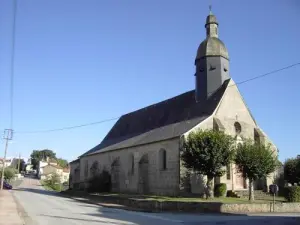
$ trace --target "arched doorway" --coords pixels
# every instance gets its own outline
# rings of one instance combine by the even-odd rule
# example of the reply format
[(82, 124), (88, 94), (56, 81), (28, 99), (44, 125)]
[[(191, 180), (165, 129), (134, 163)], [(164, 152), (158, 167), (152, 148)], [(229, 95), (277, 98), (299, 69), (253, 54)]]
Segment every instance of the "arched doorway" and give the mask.
[(235, 168), (235, 184), (234, 186), (236, 190), (238, 190), (245, 189), (246, 187), (246, 181), (242, 174), (238, 169), (236, 165)]
[(149, 192), (149, 182), (148, 173), (149, 165), (148, 154), (144, 154), (141, 158), (139, 162), (139, 177), (138, 188), (138, 192), (141, 194), (148, 194)]
[(111, 183), (112, 191), (115, 192), (120, 192), (120, 175), (121, 167), (119, 158), (115, 159), (111, 165)]

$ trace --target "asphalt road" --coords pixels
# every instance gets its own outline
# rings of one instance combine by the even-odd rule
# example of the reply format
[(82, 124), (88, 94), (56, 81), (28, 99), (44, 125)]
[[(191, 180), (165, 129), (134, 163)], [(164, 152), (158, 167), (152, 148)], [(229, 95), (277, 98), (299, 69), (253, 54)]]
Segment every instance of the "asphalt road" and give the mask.
[(300, 225), (300, 215), (294, 214), (286, 214), (282, 215), (278, 214), (252, 215), (220, 215), (198, 214), (191, 214), (151, 213), (135, 212), (118, 209), (108, 208), (86, 203), (63, 197), (56, 193), (46, 191), (42, 188), (37, 180), (25, 177), (23, 182), (17, 189), (13, 191), (15, 197), (20, 205), (20, 210), (24, 218), (27, 225), (85, 225), (89, 224), (110, 225), (177, 225), (211, 225), (215, 224), (222, 225), (267, 225)]

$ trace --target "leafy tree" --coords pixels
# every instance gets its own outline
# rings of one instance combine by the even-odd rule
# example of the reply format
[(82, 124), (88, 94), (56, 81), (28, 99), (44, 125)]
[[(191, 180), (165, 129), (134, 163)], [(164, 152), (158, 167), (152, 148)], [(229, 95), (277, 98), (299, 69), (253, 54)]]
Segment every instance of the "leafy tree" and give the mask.
[[(6, 169), (5, 167), (4, 174), (4, 179), (6, 180), (10, 180), (14, 177), (17, 172), (17, 170), (11, 167), (7, 167)], [(2, 177), (2, 173), (0, 173), (0, 178)]]
[(243, 143), (238, 145), (236, 151), (235, 162), (237, 166), (239, 171), (243, 174), (243, 177), (249, 179), (249, 200), (254, 200), (253, 183), (256, 180), (265, 178), (271, 173), (275, 171), (278, 165), (277, 157), (273, 153), (271, 149), (270, 145), (266, 145), (257, 143), (253, 143), (251, 140), (247, 140)]
[(31, 162), (33, 166), (33, 169), (37, 169), (37, 168), (39, 161), (44, 160), (42, 159), (46, 160), (47, 157), (51, 158), (56, 159), (56, 153), (55, 153), (51, 150), (46, 149), (44, 150), (33, 150), (32, 154), (30, 155), (31, 159)]
[(68, 161), (64, 159), (60, 158), (58, 158), (57, 161), (58, 165), (62, 167), (63, 168), (67, 168), (68, 166)]
[(213, 197), (213, 191), (212, 182), (214, 177), (218, 176), (222, 176), (225, 172), (224, 167), (229, 164), (232, 160), (234, 155), (233, 146), (233, 138), (223, 132), (219, 131), (208, 130), (206, 131), (199, 130), (195, 132), (191, 132), (183, 142), (181, 158), (183, 160), (183, 164), (186, 168), (191, 169), (204, 175), (207, 175), (206, 191), (207, 197)]
[(286, 160), (284, 164), (284, 179), (288, 182), (292, 184), (300, 182), (300, 158), (290, 158)]

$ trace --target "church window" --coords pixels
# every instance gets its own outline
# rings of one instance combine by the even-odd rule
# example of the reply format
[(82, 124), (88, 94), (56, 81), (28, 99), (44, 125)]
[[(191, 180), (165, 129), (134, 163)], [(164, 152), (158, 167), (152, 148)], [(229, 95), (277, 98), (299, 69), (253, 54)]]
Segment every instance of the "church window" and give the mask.
[(235, 122), (234, 124), (235, 130), (236, 135), (239, 135), (240, 134), (242, 130), (241, 125), (239, 122)]
[(94, 161), (90, 169), (90, 173), (92, 177), (93, 175), (93, 177), (97, 175), (99, 172), (99, 163), (96, 161)]
[(134, 155), (132, 154), (129, 155), (129, 160), (128, 164), (129, 168), (129, 174), (133, 175), (134, 173), (135, 168), (134, 167)]
[(230, 165), (229, 163), (226, 167), (226, 174), (227, 180), (230, 180), (231, 178), (231, 174)]
[(159, 169), (162, 170), (166, 170), (167, 168), (167, 154), (165, 149), (160, 149), (159, 154)]
[(89, 171), (88, 164), (88, 160), (85, 161), (84, 175), (86, 179), (88, 176), (88, 169)]

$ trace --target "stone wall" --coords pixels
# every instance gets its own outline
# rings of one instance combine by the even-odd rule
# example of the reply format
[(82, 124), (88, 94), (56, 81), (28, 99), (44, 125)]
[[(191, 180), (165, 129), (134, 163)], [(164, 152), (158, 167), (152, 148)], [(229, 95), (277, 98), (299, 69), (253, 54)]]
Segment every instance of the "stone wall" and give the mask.
[(163, 212), (167, 211), (174, 212), (194, 212), (203, 213), (207, 212), (216, 213), (231, 213), (235, 214), (244, 213), (268, 213), (272, 212), (283, 213), (300, 213), (300, 203), (275, 203), (275, 205), (272, 203), (230, 203), (208, 202), (192, 202), (170, 201), (164, 201), (148, 200), (129, 198), (125, 198), (114, 196), (108, 196), (110, 195), (102, 196), (94, 195), (90, 196), (82, 192), (78, 193), (72, 193), (72, 198), (77, 196), (82, 198), (86, 197), (93, 202), (96, 202), (116, 204), (120, 205), (120, 207), (126, 206), (130, 208), (130, 210), (139, 210), (153, 212)]
[[(91, 175), (90, 167), (96, 160), (99, 165), (99, 172), (105, 169), (110, 172), (113, 170), (112, 178), (113, 182), (113, 191), (118, 192), (147, 194), (142, 192), (147, 190), (148, 194), (166, 195), (177, 195), (179, 190), (179, 138), (176, 138), (168, 140), (124, 149), (104, 152), (102, 152), (88, 156), (82, 157), (80, 160), (80, 181), (83, 182), (87, 180)], [(161, 158), (159, 153), (161, 149), (166, 150), (166, 169), (164, 170), (160, 169), (160, 162)], [(146, 174), (141, 174), (141, 161), (147, 160), (147, 171), (148, 169), (147, 181), (145, 181)], [(87, 162), (89, 170), (87, 178), (85, 175), (85, 166)]]
[(79, 166), (80, 162), (78, 161), (74, 162), (73, 162), (69, 164), (70, 166), (70, 181), (69, 179), (70, 184), (70, 188), (75, 188), (77, 183), (78, 183), (80, 182), (80, 178), (79, 173), (75, 173), (75, 170), (80, 167)]

